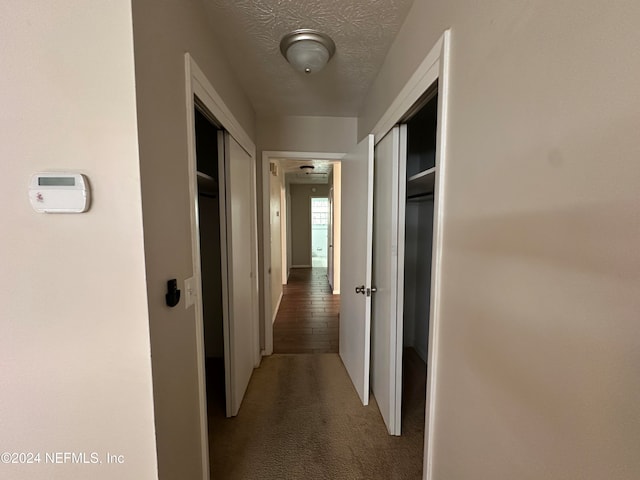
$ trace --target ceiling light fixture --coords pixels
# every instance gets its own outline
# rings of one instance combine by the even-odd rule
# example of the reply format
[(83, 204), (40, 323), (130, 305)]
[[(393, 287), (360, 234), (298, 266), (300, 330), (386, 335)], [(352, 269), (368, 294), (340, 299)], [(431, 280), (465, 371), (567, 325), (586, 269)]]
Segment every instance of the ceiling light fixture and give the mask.
[(315, 73), (321, 70), (333, 56), (335, 52), (335, 45), (332, 39), (327, 35), (312, 29), (298, 29), (284, 36), (280, 43), (280, 49), (282, 54), (287, 60), (296, 70), (309, 74)]

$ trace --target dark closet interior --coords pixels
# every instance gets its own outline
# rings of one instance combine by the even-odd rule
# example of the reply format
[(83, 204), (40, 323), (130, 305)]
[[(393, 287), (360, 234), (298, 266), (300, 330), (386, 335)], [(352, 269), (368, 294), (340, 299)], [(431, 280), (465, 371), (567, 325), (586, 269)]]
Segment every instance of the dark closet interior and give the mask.
[(224, 345), (221, 262), (219, 184), (219, 166), (218, 129), (213, 122), (196, 107), (195, 115), (196, 149), (198, 188), (198, 211), (200, 246), (203, 314), (206, 366), (207, 395), (209, 415), (225, 417), (225, 388)]
[(407, 133), (405, 228), (403, 343), (403, 377), (402, 428), (403, 432), (418, 428), (424, 429), (429, 330), (434, 207), (434, 189), (436, 170), (436, 143), (438, 99), (436, 87), (420, 102), (422, 106), (405, 121)]

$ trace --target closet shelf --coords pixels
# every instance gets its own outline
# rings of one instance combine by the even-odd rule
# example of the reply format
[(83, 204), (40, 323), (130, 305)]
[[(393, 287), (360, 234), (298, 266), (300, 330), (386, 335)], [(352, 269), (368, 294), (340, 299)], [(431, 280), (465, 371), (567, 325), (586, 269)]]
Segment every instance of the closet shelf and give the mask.
[(218, 184), (215, 178), (211, 176), (204, 173), (197, 171), (197, 177), (198, 189), (199, 193), (211, 196), (215, 196), (218, 192)]
[(418, 195), (426, 195), (434, 192), (435, 174), (436, 168), (434, 167), (427, 170), (423, 171), (408, 178), (407, 183), (407, 196), (412, 197)]
[(216, 180), (211, 176), (202, 172), (198, 171), (197, 172), (197, 176), (199, 180), (204, 180), (216, 182)]

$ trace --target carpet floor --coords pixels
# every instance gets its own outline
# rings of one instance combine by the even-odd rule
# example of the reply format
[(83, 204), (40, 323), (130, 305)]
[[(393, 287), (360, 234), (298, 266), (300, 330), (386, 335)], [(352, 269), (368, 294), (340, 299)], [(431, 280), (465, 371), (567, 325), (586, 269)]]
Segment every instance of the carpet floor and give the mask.
[(305, 354), (291, 355), (281, 354), (264, 358), (261, 366), (254, 372), (238, 416), (230, 419), (224, 418), (224, 396), (209, 394), (209, 419), (210, 457), (212, 478), (218, 480), (321, 480), (325, 479), (340, 480), (360, 479), (375, 480), (400, 479), (419, 480), (422, 476), (424, 421), (424, 389), (420, 386), (407, 393), (403, 410), (403, 436), (394, 438), (388, 434), (373, 396), (368, 407), (363, 407), (337, 354)]

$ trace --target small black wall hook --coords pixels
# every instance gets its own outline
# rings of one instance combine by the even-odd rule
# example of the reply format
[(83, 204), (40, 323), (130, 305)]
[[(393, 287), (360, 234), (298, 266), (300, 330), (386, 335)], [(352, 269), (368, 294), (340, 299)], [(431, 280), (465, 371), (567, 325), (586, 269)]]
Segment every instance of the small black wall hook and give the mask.
[(167, 282), (167, 293), (165, 297), (167, 306), (171, 307), (175, 307), (179, 303), (180, 299), (180, 291), (177, 287), (177, 279), (172, 279)]

